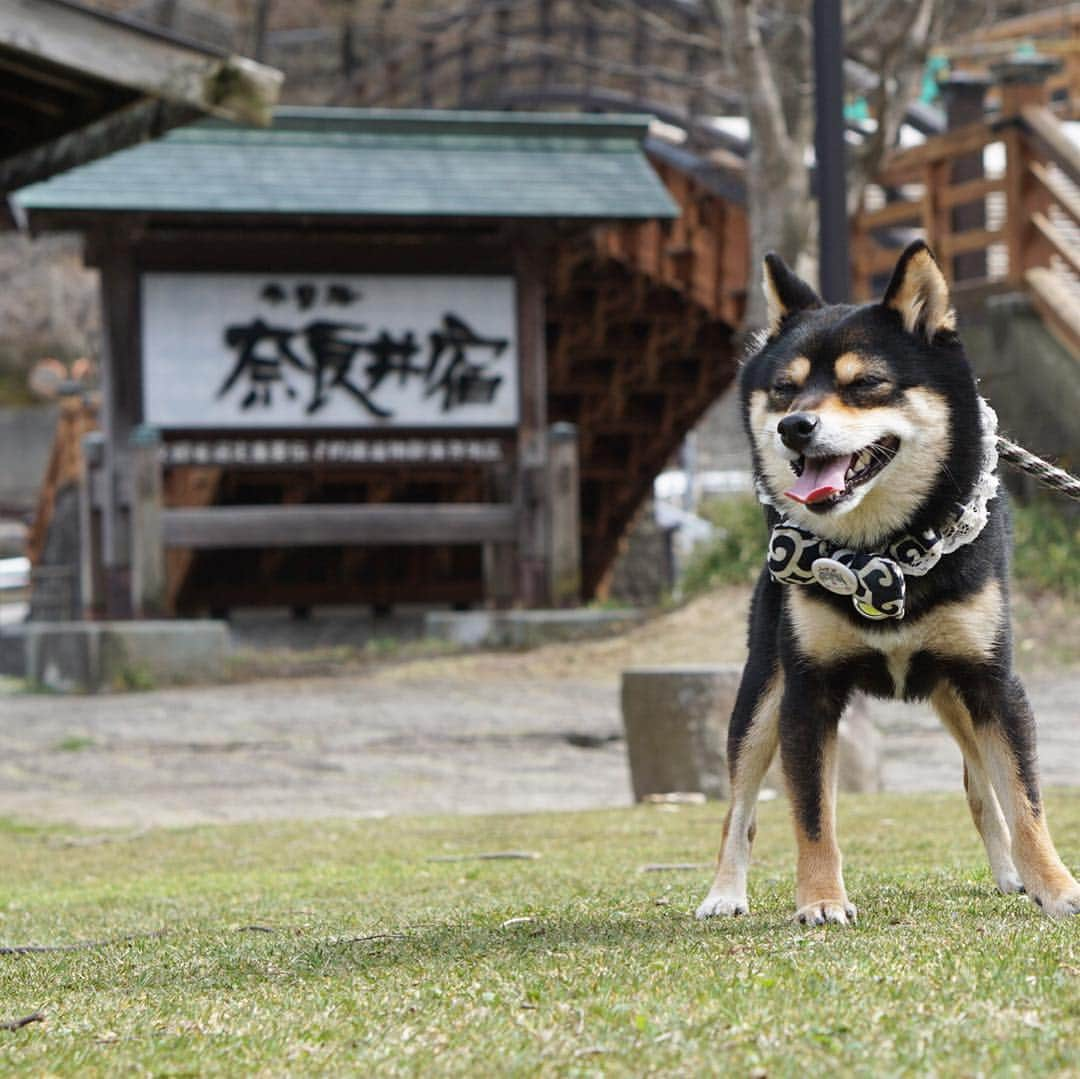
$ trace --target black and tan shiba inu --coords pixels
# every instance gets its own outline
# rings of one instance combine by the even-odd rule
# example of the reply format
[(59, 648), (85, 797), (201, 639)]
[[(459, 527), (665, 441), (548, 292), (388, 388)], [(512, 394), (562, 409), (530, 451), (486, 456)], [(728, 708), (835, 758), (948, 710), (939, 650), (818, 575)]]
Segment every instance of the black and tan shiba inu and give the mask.
[(963, 751), (966, 797), (1001, 892), (1025, 891), (1048, 915), (1080, 913), (1080, 887), (1057, 855), (1047, 827), (1037, 779), (1034, 720), (1022, 686), (1012, 670), (1008, 599), (1009, 524), (1005, 495), (997, 486), (993, 412), (981, 400), (956, 330), (946, 282), (928, 247), (919, 241), (903, 252), (882, 302), (859, 306), (827, 305), (775, 255), (766, 257), (764, 280), (770, 321), (767, 339), (742, 369), (739, 387), (759, 491), (772, 532), (767, 565), (757, 585), (750, 620), (750, 651), (729, 729), (731, 797), (714, 883), (698, 911), (699, 918), (747, 914), (747, 873), (760, 783), (779, 745), (797, 837), (796, 918), (810, 924), (854, 922), (856, 912), (845, 891), (835, 830), (836, 726), (853, 690), (910, 700), (929, 699)]

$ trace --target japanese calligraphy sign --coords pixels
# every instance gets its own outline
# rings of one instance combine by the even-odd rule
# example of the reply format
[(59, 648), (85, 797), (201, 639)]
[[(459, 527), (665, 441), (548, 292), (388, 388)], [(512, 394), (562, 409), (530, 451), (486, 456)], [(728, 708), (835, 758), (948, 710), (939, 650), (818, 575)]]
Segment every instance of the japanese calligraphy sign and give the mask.
[(144, 422), (164, 428), (268, 429), (277, 428), (475, 428), (515, 426), (518, 418), (518, 366), (512, 277), (187, 274), (149, 273), (142, 277)]

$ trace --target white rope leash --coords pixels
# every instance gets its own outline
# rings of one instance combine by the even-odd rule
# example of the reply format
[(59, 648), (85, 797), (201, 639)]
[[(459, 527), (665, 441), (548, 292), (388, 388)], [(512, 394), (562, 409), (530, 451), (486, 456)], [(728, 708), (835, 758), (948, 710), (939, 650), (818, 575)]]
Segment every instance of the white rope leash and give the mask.
[(1080, 501), (1080, 479), (1046, 461), (1013, 442), (998, 435), (997, 440), (997, 450), (1000, 458), (1008, 462), (1019, 470), (1032, 476), (1041, 484), (1051, 489), (1059, 491), (1072, 499)]

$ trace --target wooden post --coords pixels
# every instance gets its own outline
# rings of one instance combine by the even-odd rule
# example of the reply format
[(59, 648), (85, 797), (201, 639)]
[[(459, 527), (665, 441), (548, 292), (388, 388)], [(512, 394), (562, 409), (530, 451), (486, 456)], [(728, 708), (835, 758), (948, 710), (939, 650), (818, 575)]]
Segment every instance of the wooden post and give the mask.
[[(985, 95), (990, 83), (987, 77), (969, 72), (957, 71), (941, 84), (945, 103), (948, 129), (952, 130), (973, 123), (983, 122), (985, 118)], [(950, 230), (953, 235), (966, 231), (986, 229), (986, 203), (984, 197), (977, 201), (955, 207), (951, 212)], [(987, 275), (987, 258), (985, 250), (956, 254), (952, 259), (954, 281), (984, 279)], [(951, 185), (984, 178), (983, 149), (971, 153), (958, 156), (953, 161), (949, 178)]]
[(922, 220), (927, 242), (941, 259), (941, 268), (950, 285), (953, 281), (953, 259), (942, 256), (951, 237), (950, 216), (948, 209), (944, 207), (942, 197), (947, 185), (947, 180), (950, 166), (948, 161), (944, 159), (930, 161), (925, 167), (924, 195), (922, 207)]
[(1037, 55), (1016, 57), (991, 65), (992, 77), (1001, 84), (1002, 119), (1014, 121), (1003, 134), (1007, 155), (1006, 174), (1006, 217), (1005, 230), (1008, 252), (1008, 280), (1013, 287), (1023, 288), (1026, 270), (1034, 263), (1037, 244), (1034, 239), (1028, 195), (1031, 185), (1028, 169), (1030, 154), (1017, 120), (1022, 109), (1032, 105), (1048, 104), (1047, 78), (1059, 67), (1057, 61)]
[(109, 235), (98, 235), (94, 255), (100, 272), (104, 337), (102, 384), (101, 426), (105, 441), (101, 510), (106, 615), (115, 618), (130, 617), (130, 579), (128, 507), (125, 503), (128, 447), (131, 430), (141, 415), (142, 384), (139, 339), (139, 285), (133, 249)]
[(551, 605), (558, 607), (575, 606), (581, 602), (581, 546), (579, 460), (576, 425), (560, 422), (549, 427), (547, 443), (548, 575), (548, 589)]
[(1003, 119), (1018, 116), (1023, 108), (1033, 105), (1046, 105), (1050, 102), (1047, 79), (1061, 68), (1061, 62), (1053, 58), (1036, 54), (1011, 57), (990, 65), (991, 76), (1001, 86), (1001, 114)]
[(166, 591), (165, 561), (162, 524), (162, 478), (160, 433), (154, 428), (140, 426), (133, 431), (130, 439), (131, 453), (131, 606), (135, 617), (156, 617), (164, 614)]
[(79, 558), (80, 593), (83, 619), (93, 620), (103, 617), (105, 609), (104, 568), (102, 553), (102, 526), (98, 494), (100, 490), (104, 457), (104, 437), (99, 430), (84, 435), (82, 442), (82, 467), (78, 489), (80, 545)]
[[(486, 604), (496, 609), (509, 609), (513, 604), (516, 584), (515, 577), (516, 542), (489, 542), (484, 545), (483, 553), (484, 563), (484, 590)], [(507, 462), (501, 462), (490, 470), (488, 478), (488, 498), (497, 503), (512, 503), (514, 498), (514, 466)]]
[(518, 570), (517, 601), (528, 607), (541, 607), (548, 602), (545, 466), (547, 446), (547, 381), (545, 335), (545, 302), (541, 246), (535, 233), (524, 231), (518, 235), (515, 247), (515, 271), (517, 290), (517, 331), (520, 362), (520, 416), (518, 428), (517, 466)]

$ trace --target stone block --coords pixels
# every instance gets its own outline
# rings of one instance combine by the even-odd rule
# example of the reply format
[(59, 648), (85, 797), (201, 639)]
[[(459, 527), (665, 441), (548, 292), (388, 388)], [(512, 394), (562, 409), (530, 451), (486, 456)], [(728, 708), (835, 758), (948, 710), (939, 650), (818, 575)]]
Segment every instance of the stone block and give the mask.
[(697, 791), (717, 800), (729, 794), (726, 753), (727, 728), (742, 670), (738, 665), (633, 668), (622, 673), (621, 703), (634, 797), (638, 802), (650, 794)]
[(25, 641), (25, 677), (32, 683), (57, 692), (98, 692), (220, 680), (225, 672), (225, 660), (231, 647), (226, 623), (214, 621), (162, 621), (27, 623), (20, 627)]
[(26, 661), (25, 650), (25, 638), (21, 625), (0, 627), (0, 675), (24, 678)]
[[(739, 664), (634, 668), (623, 672), (621, 699), (634, 798), (639, 801), (652, 794), (698, 791), (713, 799), (727, 798), (729, 791), (726, 747), (728, 726), (742, 672)], [(858, 694), (840, 721), (838, 732), (839, 788), (847, 793), (882, 790), (882, 739), (871, 719), (865, 698)], [(778, 753), (766, 776), (765, 785), (784, 792), (784, 782)]]

